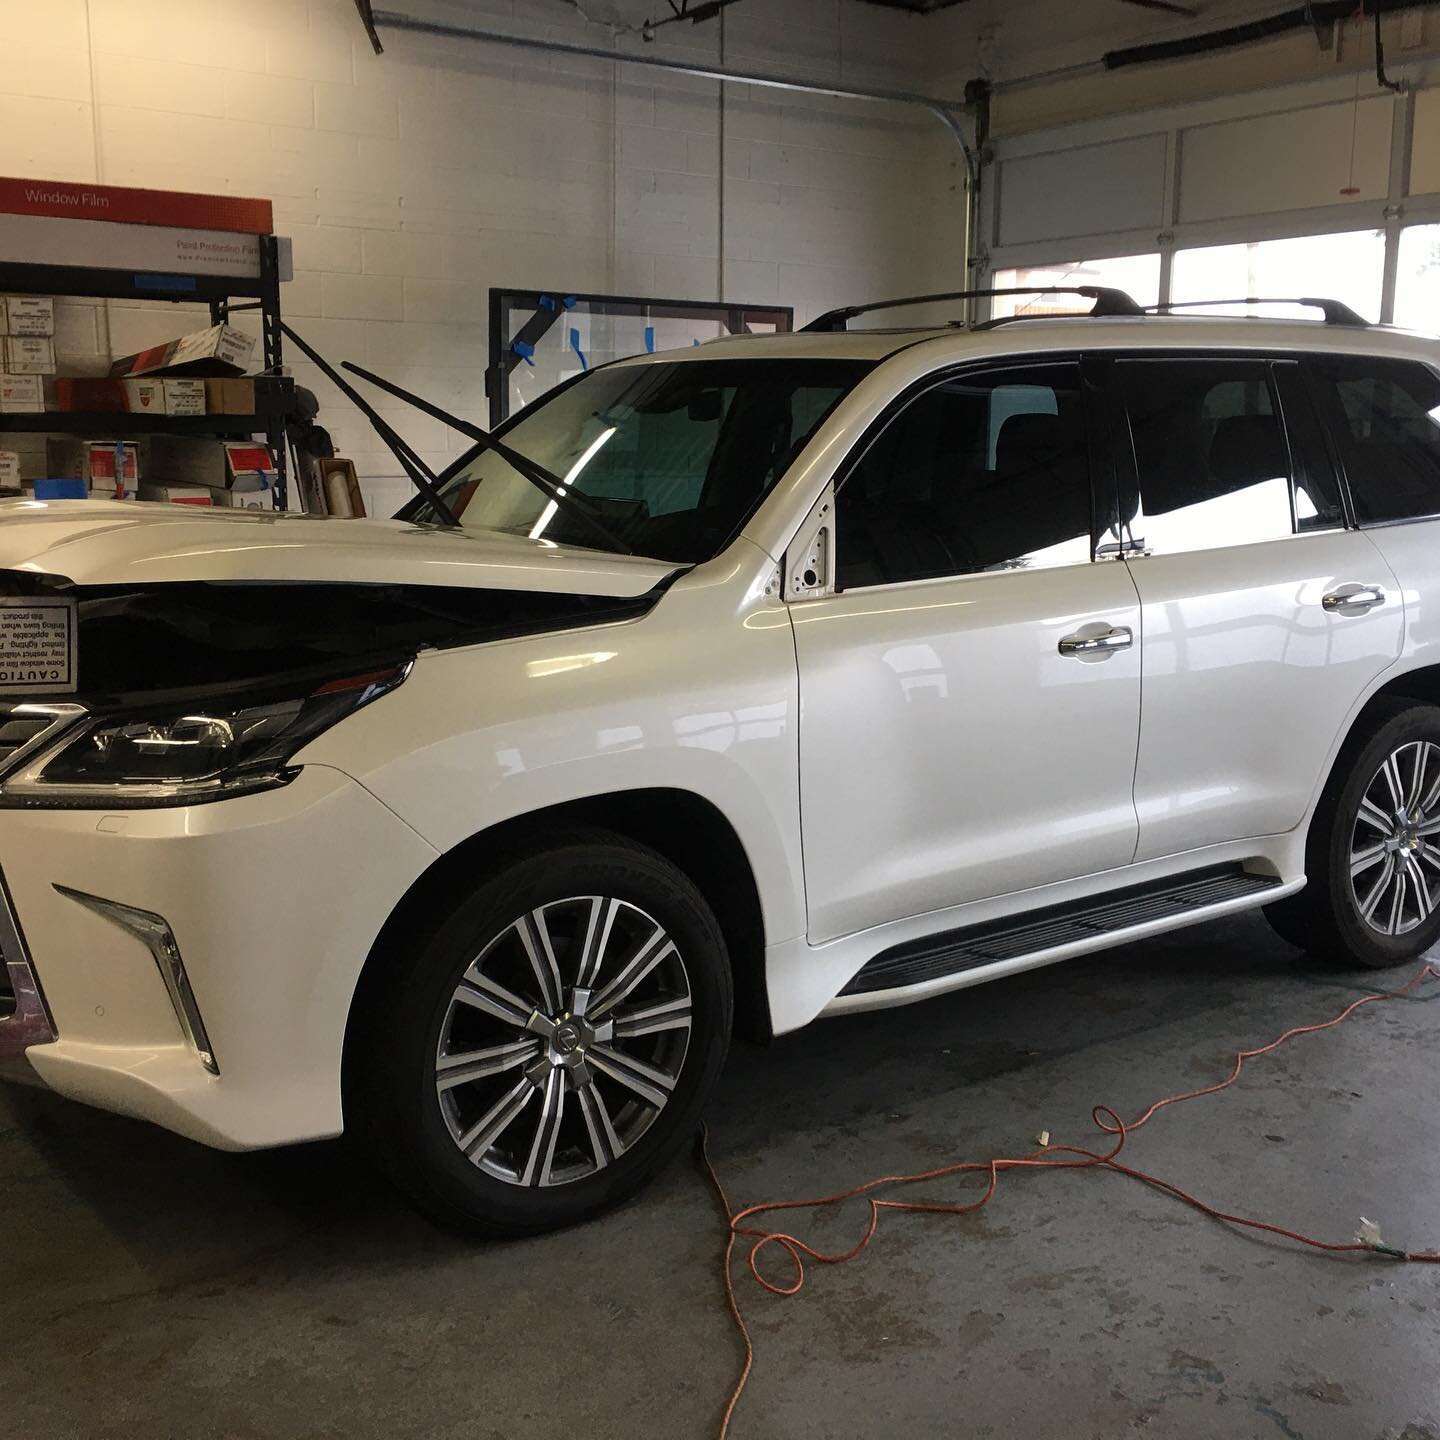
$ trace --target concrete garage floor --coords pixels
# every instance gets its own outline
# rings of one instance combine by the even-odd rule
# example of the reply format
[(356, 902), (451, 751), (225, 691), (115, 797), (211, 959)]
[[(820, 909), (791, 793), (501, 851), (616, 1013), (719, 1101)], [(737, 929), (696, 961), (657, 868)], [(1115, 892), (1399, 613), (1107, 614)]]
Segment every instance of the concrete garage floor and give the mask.
[[(740, 1354), (721, 1296), (717, 1260), (724, 1232), (711, 1193), (692, 1164), (679, 1164), (642, 1199), (582, 1231), (497, 1248), (465, 1243), (416, 1219), (338, 1145), (229, 1157), (35, 1091), (0, 1091), (0, 1436), (9, 1437), (222, 1437), (226, 1440), (597, 1436), (663, 1440), (712, 1434)], [(815, 1271), (801, 1296), (779, 1301), (738, 1280), (758, 1346), (757, 1371), (735, 1421), (735, 1438), (873, 1436), (1429, 1437), (1440, 1435), (1440, 1267), (1319, 1258), (1233, 1233), (1122, 1177), (1101, 1173), (1011, 1177), (990, 1209), (974, 1218), (891, 1216), (861, 1261)], [(1259, 917), (1245, 917), (902, 1010), (824, 1023), (766, 1049), (739, 1048), (711, 1117), (713, 1151), (735, 1203), (824, 1192), (874, 1175), (1029, 1148), (1038, 1129), (1086, 1142), (1090, 1105), (1106, 1100), (1128, 1115), (1160, 1095), (1220, 1076), (1233, 1050), (1334, 1012), (1365, 987), (1364, 978), (1327, 974), (1274, 939)], [(1363, 1212), (1399, 1245), (1440, 1247), (1436, 1060), (1440, 1005), (1422, 1000), (1368, 1007), (1347, 1024), (1259, 1062), (1236, 1090), (1168, 1112), (1133, 1140), (1133, 1159), (1221, 1204), (1347, 1240)], [(813, 1233), (840, 1249), (865, 1222), (859, 1206)]]

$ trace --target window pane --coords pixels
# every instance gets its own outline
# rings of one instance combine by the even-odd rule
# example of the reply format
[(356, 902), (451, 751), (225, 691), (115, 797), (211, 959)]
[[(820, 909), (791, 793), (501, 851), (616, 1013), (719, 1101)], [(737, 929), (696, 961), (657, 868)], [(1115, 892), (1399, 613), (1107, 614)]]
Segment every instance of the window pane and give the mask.
[[(1379, 320), (1384, 260), (1383, 232), (1360, 231), (1177, 251), (1174, 258), (1171, 301), (1316, 296), (1341, 300), (1371, 322)], [(1216, 306), (1201, 313), (1226, 314), (1258, 313), (1270, 318), (1318, 318), (1314, 309), (1267, 306), (1260, 309)]]
[(1425, 366), (1413, 362), (1365, 357), (1317, 357), (1311, 362), (1328, 422), (1337, 437), (1359, 523), (1365, 524), (1440, 514), (1440, 378)]
[(1288, 451), (1264, 364), (1252, 362), (1133, 361), (1117, 365), (1135, 449), (1142, 515), (1132, 522), (1133, 538), (1157, 553), (1191, 551), (1279, 538), (1292, 534)]
[(842, 484), (837, 497), (837, 562), (841, 588), (960, 574), (1087, 562), (1090, 557), (1090, 502), (1083, 408), (1078, 367), (1067, 363), (969, 375), (943, 383), (919, 396), (876, 438)]
[(1408, 227), (1400, 233), (1394, 321), (1397, 325), (1433, 333), (1440, 332), (1440, 224)]
[[(1108, 286), (1123, 290), (1141, 305), (1156, 304), (1159, 298), (1160, 256), (1156, 253), (1085, 261), (1057, 262), (1045, 265), (994, 271), (993, 288)], [(992, 303), (992, 316), (1064, 314), (1084, 313), (1091, 303), (1080, 296), (1027, 296), (996, 297)]]
[(1311, 390), (1299, 366), (1292, 363), (1279, 363), (1272, 369), (1272, 376), (1280, 396), (1294, 473), (1294, 505), (1296, 529), (1301, 532), (1344, 527), (1345, 520), (1337, 471), (1317, 415)]
[[(622, 364), (593, 371), (524, 412), (502, 431), (507, 444), (557, 475), (571, 497), (628, 548), (640, 554), (684, 562), (701, 562), (718, 553), (755, 509), (835, 404), (873, 368), (873, 363), (825, 359), (722, 361), (699, 358), (668, 363)], [(561, 543), (604, 548), (604, 539), (569, 506), (557, 504), (494, 451), (477, 451), (446, 486), (446, 500), (465, 528), (495, 530)]]

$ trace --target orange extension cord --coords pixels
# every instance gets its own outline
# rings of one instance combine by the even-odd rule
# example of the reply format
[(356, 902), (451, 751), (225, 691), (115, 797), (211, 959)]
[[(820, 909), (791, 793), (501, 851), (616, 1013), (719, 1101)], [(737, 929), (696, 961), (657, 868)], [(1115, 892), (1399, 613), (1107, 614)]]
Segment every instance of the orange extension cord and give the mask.
[[(754, 1345), (739, 1305), (733, 1278), (733, 1253), (738, 1237), (754, 1237), (748, 1256), (749, 1270), (759, 1286), (778, 1296), (794, 1296), (806, 1281), (804, 1256), (821, 1264), (842, 1264), (858, 1257), (876, 1236), (881, 1210), (958, 1215), (977, 1212), (995, 1196), (1001, 1173), (1013, 1169), (1084, 1169), (1103, 1167), (1133, 1178), (1176, 1198), (1217, 1221), (1273, 1234), (1314, 1249), (1333, 1254), (1370, 1253), (1401, 1261), (1440, 1263), (1440, 1253), (1403, 1251), (1379, 1243), (1378, 1238), (1339, 1243), (1323, 1241), (1276, 1224), (1232, 1214), (1205, 1203), (1177, 1185), (1117, 1161), (1129, 1137), (1165, 1107), (1225, 1090), (1239, 1079), (1248, 1060), (1268, 1054), (1295, 1037), (1334, 1028), (1367, 1004), (1403, 997), (1427, 979), (1440, 979), (1440, 969), (1428, 964), (1398, 991), (1371, 993), (1357, 999), (1330, 1020), (1290, 1029), (1260, 1048), (1238, 1052), (1231, 1073), (1219, 1083), (1159, 1099), (1133, 1121), (1124, 1123), (1110, 1106), (1096, 1105), (1091, 1119), (1102, 1132), (1115, 1137), (1113, 1146), (1104, 1153), (1070, 1145), (1046, 1145), (1022, 1157), (960, 1162), (917, 1173), (879, 1177), (826, 1197), (762, 1203), (733, 1212), (708, 1153), (708, 1132), (701, 1130), (701, 1159), (728, 1219), (728, 1237), (724, 1255), (724, 1286), (729, 1309), (744, 1344), (745, 1361), (725, 1407), (718, 1440), (726, 1440), (734, 1413), (753, 1370)], [(989, 1177), (982, 1195), (971, 1203), (948, 1203), (868, 1198), (869, 1224), (858, 1242), (844, 1253), (826, 1254), (790, 1233), (759, 1228), (743, 1223), (759, 1215), (786, 1210), (818, 1210), (888, 1187), (903, 1186), (981, 1171)], [(785, 1250), (794, 1266), (794, 1279), (781, 1285), (763, 1276), (758, 1263), (761, 1253), (772, 1245)]]

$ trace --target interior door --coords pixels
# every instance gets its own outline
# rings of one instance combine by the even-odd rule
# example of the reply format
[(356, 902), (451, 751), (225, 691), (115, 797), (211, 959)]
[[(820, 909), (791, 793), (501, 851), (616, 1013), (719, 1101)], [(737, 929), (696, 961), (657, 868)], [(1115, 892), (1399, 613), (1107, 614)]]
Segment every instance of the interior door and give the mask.
[(791, 603), (799, 666), (802, 823), (810, 936), (816, 942), (909, 916), (1129, 863), (1138, 828), (1131, 793), (1139, 723), (1139, 606), (1124, 563), (1095, 560), (1085, 394), (1077, 362), (1050, 363), (955, 373), (924, 388), (860, 447), (836, 494), (837, 594)]
[(1124, 459), (1127, 558), (1142, 604), (1142, 725), (1135, 781), (1140, 860), (1187, 851), (1207, 844), (1287, 831), (1300, 822), (1335, 738), (1357, 698), (1400, 651), (1403, 611), (1395, 578), (1374, 545), (1359, 530), (1347, 529), (1339, 490), (1296, 364), (1220, 355), (1201, 358), (1141, 358), (1116, 360), (1113, 390), (1125, 408), (1132, 445)]

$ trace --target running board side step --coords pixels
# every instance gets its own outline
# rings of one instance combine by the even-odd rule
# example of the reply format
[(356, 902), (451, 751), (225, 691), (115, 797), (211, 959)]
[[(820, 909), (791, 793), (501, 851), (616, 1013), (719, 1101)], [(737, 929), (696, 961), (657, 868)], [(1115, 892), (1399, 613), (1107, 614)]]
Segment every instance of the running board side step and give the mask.
[(958, 929), (895, 946), (873, 957), (843, 988), (839, 998), (912, 988), (1006, 962), (1034, 957), (1111, 937), (1122, 944), (1127, 933), (1141, 931), (1158, 923), (1181, 921), (1193, 914), (1240, 901), (1261, 904), (1269, 893), (1278, 896), (1295, 888), (1276, 877), (1249, 873), (1239, 864), (1209, 868), (1034, 911), (985, 924)]

